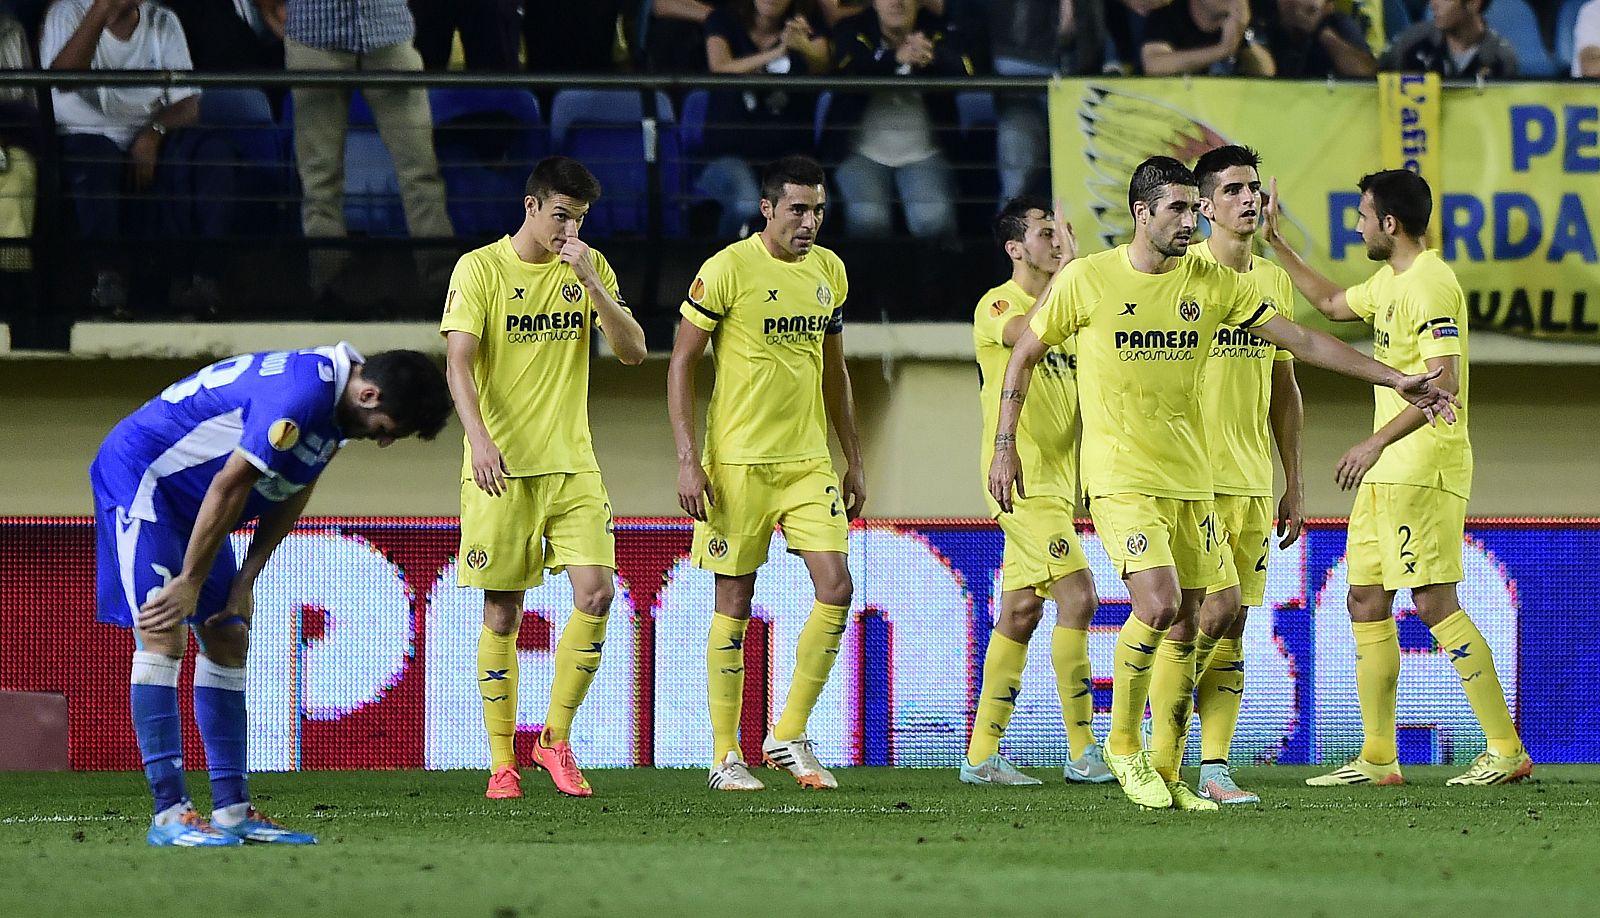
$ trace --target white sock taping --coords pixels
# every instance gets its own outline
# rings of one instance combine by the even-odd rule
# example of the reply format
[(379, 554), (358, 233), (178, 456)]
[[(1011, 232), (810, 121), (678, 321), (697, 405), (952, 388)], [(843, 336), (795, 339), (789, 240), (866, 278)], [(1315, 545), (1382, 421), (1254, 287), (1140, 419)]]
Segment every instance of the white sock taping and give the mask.
[(206, 687), (241, 692), (246, 689), (246, 667), (222, 667), (202, 654), (196, 656), (194, 683), (195, 687)]
[(180, 658), (173, 658), (157, 653), (142, 651), (137, 651), (133, 654), (130, 678), (130, 684), (152, 685), (170, 687), (174, 688), (178, 685), (182, 662)]

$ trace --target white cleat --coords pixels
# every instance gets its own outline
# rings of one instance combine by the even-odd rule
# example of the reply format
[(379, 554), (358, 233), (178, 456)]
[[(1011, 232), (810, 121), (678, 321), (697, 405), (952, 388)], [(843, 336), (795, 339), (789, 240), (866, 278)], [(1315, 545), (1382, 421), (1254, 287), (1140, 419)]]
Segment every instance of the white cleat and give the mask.
[(1106, 763), (1101, 747), (1096, 743), (1086, 747), (1083, 754), (1063, 766), (1063, 775), (1066, 781), (1076, 783), (1108, 783), (1116, 780)]
[(998, 753), (989, 757), (977, 766), (972, 766), (964, 759), (960, 767), (959, 780), (963, 783), (987, 786), (1025, 786), (1042, 785), (1041, 781), (1023, 773)]
[(1224, 805), (1247, 805), (1258, 804), (1262, 801), (1257, 794), (1239, 788), (1234, 780), (1230, 766), (1226, 763), (1202, 764), (1197, 794), (1202, 798)]
[(821, 765), (814, 753), (812, 741), (803, 735), (791, 740), (779, 741), (769, 732), (763, 743), (763, 754), (766, 764), (774, 769), (787, 770), (801, 787), (815, 789), (836, 789), (838, 785), (833, 775)]
[(746, 764), (735, 751), (730, 751), (721, 763), (710, 768), (708, 778), (708, 787), (713, 790), (724, 791), (759, 791), (765, 789), (765, 785), (749, 771)]

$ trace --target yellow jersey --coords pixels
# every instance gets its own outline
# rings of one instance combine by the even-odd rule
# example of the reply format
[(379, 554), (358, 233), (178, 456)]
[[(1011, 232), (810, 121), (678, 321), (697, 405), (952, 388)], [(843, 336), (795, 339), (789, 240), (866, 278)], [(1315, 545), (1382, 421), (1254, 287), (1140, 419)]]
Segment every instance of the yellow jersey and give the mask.
[[(510, 477), (598, 471), (589, 428), (587, 405), (592, 326), (596, 316), (590, 297), (570, 265), (555, 258), (541, 264), (522, 261), (508, 237), (460, 256), (450, 280), (440, 327), (441, 335), (460, 330), (480, 339), (472, 372), (486, 429), (503, 456)], [(614, 270), (598, 251), (591, 252), (602, 283), (620, 303)], [(470, 446), (463, 461), (463, 476), (471, 478)]]
[[(1215, 492), (1233, 496), (1274, 496), (1273, 453), (1269, 415), (1274, 362), (1292, 360), (1292, 354), (1241, 329), (1223, 325), (1215, 331), (1204, 372), (1203, 406)], [(1252, 255), (1250, 270), (1242, 274), (1253, 286), (1263, 302), (1271, 302), (1280, 315), (1293, 319), (1294, 288), (1285, 270), (1259, 255)], [(1216, 259), (1208, 240), (1188, 247), (1190, 255), (1215, 263)]]
[(1214, 494), (1201, 405), (1201, 376), (1216, 329), (1222, 324), (1248, 329), (1258, 327), (1277, 315), (1275, 306), (1262, 300), (1248, 281), (1232, 270), (1199, 258), (1181, 257), (1171, 271), (1152, 275), (1137, 271), (1129, 262), (1127, 244), (1075, 260), (1065, 266), (1030, 326), (1045, 344), (1054, 346), (1075, 334), (1079, 369), (1079, 396), (1083, 438), (1081, 465), (1088, 497), (1127, 493), (1184, 500), (1210, 500)]
[[(1366, 475), (1364, 481), (1436, 487), (1463, 498), (1470, 498), (1473, 458), (1468, 432), (1468, 332), (1463, 293), (1453, 271), (1434, 250), (1426, 250), (1400, 275), (1386, 264), (1365, 282), (1345, 291), (1347, 303), (1355, 313), (1373, 324), (1374, 358), (1406, 375), (1428, 372), (1427, 358), (1458, 356), (1459, 406), (1454, 424), (1425, 425), (1385, 449), (1379, 461)], [(1382, 428), (1410, 405), (1398, 393), (1388, 387), (1375, 387), (1374, 431)]]
[(831, 251), (816, 245), (800, 262), (784, 262), (772, 256), (758, 233), (722, 249), (702, 265), (679, 312), (686, 320), (711, 334), (716, 374), (708, 411), (704, 453), (706, 463), (763, 464), (828, 457), (827, 426), (822, 394), (823, 336), (841, 333), (848, 282), (842, 261)]
[[(1023, 471), (1024, 489), (1028, 496), (1057, 496), (1078, 504), (1077, 459), (1077, 435), (1078, 417), (1075, 344), (1071, 338), (1049, 349), (1035, 367), (1017, 431), (1017, 449)], [(987, 489), (987, 477), (992, 458), (1003, 380), (1013, 349), (1002, 341), (1006, 324), (1032, 310), (1034, 299), (1013, 279), (987, 292), (975, 307), (973, 335), (980, 376), (980, 402), (983, 414), (981, 481), (992, 516), (1001, 512)]]

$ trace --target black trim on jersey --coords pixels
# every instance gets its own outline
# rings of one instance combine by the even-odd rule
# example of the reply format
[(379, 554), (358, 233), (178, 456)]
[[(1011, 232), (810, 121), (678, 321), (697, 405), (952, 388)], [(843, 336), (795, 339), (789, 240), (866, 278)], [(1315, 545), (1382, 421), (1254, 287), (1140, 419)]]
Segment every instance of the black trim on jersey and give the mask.
[(713, 313), (691, 299), (684, 300), (696, 310), (711, 320), (718, 322), (722, 320), (723, 316)]
[(1416, 331), (1419, 334), (1435, 326), (1449, 325), (1453, 325), (1457, 324), (1454, 318), (1446, 316), (1432, 319), (1421, 324)]
[(1255, 327), (1259, 324), (1262, 317), (1267, 311), (1273, 308), (1271, 303), (1263, 302), (1252, 316), (1245, 322), (1240, 324), (1239, 328), (1244, 329), (1250, 329)]

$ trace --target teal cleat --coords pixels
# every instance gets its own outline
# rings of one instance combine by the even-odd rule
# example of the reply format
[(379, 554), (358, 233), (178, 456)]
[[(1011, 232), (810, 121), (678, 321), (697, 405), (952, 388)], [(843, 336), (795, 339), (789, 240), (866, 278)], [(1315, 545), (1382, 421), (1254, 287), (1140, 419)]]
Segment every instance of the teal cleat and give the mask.
[(1224, 805), (1248, 805), (1261, 803), (1260, 798), (1257, 794), (1239, 788), (1233, 778), (1230, 766), (1226, 763), (1202, 764), (1197, 794), (1202, 798)]
[(251, 806), (242, 820), (230, 826), (213, 821), (215, 829), (235, 839), (237, 843), (264, 844), (316, 845), (318, 839), (310, 834), (295, 832), (280, 825)]
[(174, 818), (164, 822), (153, 822), (147, 833), (147, 844), (157, 847), (190, 847), (237, 846), (242, 844), (241, 839), (218, 830), (191, 807), (186, 806), (184, 810)]
[(1100, 784), (1114, 782), (1116, 778), (1107, 765), (1101, 747), (1096, 743), (1086, 747), (1082, 755), (1063, 766), (1063, 776), (1068, 783), (1085, 783)]
[(1025, 786), (1042, 785), (1042, 781), (1024, 774), (1002, 756), (995, 754), (976, 767), (970, 765), (964, 759), (961, 765), (959, 778), (962, 783), (984, 786)]

